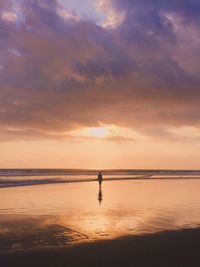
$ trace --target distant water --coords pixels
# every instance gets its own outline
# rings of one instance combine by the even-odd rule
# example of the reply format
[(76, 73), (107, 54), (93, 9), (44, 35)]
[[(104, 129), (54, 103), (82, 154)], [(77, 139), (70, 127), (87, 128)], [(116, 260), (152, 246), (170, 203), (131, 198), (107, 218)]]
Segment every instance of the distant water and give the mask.
[[(0, 187), (11, 187), (31, 185), (48, 184), (62, 183), (77, 182), (84, 182), (95, 181), (99, 170), (65, 169), (0, 169)], [(104, 180), (133, 180), (156, 179), (195, 179), (193, 178), (200, 179), (200, 170), (140, 170), (128, 169), (126, 170), (115, 169), (111, 170), (101, 170), (103, 174)]]

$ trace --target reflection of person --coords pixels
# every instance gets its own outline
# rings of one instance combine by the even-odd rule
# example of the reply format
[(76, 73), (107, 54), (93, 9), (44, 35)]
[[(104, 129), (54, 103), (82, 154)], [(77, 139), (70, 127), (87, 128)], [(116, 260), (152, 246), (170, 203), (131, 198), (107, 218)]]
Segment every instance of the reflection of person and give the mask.
[(101, 185), (103, 180), (103, 177), (101, 172), (99, 172), (97, 179), (99, 181), (99, 185)]
[(101, 185), (99, 185), (99, 189), (98, 198), (99, 204), (100, 206), (103, 199), (103, 196), (102, 189)]

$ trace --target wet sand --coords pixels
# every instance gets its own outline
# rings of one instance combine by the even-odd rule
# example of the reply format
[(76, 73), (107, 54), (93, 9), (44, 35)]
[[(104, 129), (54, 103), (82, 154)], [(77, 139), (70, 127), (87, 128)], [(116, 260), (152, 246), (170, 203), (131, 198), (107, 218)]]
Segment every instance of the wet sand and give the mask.
[(186, 230), (168, 231), (140, 236), (125, 237), (113, 240), (101, 241), (83, 244), (67, 248), (48, 248), (37, 250), (32, 250), (0, 254), (0, 259), (1, 267), (8, 267), (47, 266), (69, 266), (73, 267), (106, 266), (130, 266), (141, 267), (145, 266), (160, 267), (193, 267), (200, 266), (200, 255), (199, 251), (200, 245), (200, 229), (184, 229)]
[(136, 266), (141, 267), (145, 266), (162, 267), (193, 267), (200, 266), (200, 255), (199, 251), (200, 245), (200, 180), (195, 180), (145, 181), (130, 181), (104, 182), (101, 189), (97, 183), (83, 183), (59, 185), (42, 185), (0, 189), (0, 267), (51, 266), (59, 267), (66, 266), (74, 267), (95, 266)]

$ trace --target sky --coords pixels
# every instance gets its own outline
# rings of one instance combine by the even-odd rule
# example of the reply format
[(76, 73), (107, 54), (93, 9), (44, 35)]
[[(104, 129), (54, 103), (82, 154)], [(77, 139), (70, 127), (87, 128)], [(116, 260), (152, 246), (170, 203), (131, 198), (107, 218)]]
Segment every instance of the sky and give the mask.
[(0, 0), (0, 168), (119, 168), (200, 169), (200, 59), (200, 2), (196, 0), (69, 0)]

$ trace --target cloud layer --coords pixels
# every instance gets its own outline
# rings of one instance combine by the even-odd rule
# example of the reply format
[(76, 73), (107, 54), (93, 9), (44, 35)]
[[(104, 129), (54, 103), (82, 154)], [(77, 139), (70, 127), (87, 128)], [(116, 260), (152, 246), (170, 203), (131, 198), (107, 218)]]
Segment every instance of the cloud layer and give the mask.
[(106, 124), (114, 124), (131, 128), (149, 135), (157, 135), (171, 127), (191, 126), (200, 127), (199, 119), (200, 109), (200, 62), (198, 58), (200, 51), (200, 3), (196, 0), (170, 1), (147, 0), (102, 0), (97, 3), (97, 8), (101, 8), (101, 12), (106, 12), (106, 21), (100, 26), (94, 21), (81, 17), (75, 12), (69, 12), (57, 0), (27, 0), (17, 1), (3, 0), (0, 4), (0, 125), (2, 140), (23, 136), (40, 137), (48, 136), (57, 138), (64, 133), (80, 127), (92, 127), (97, 126), (99, 121)]

